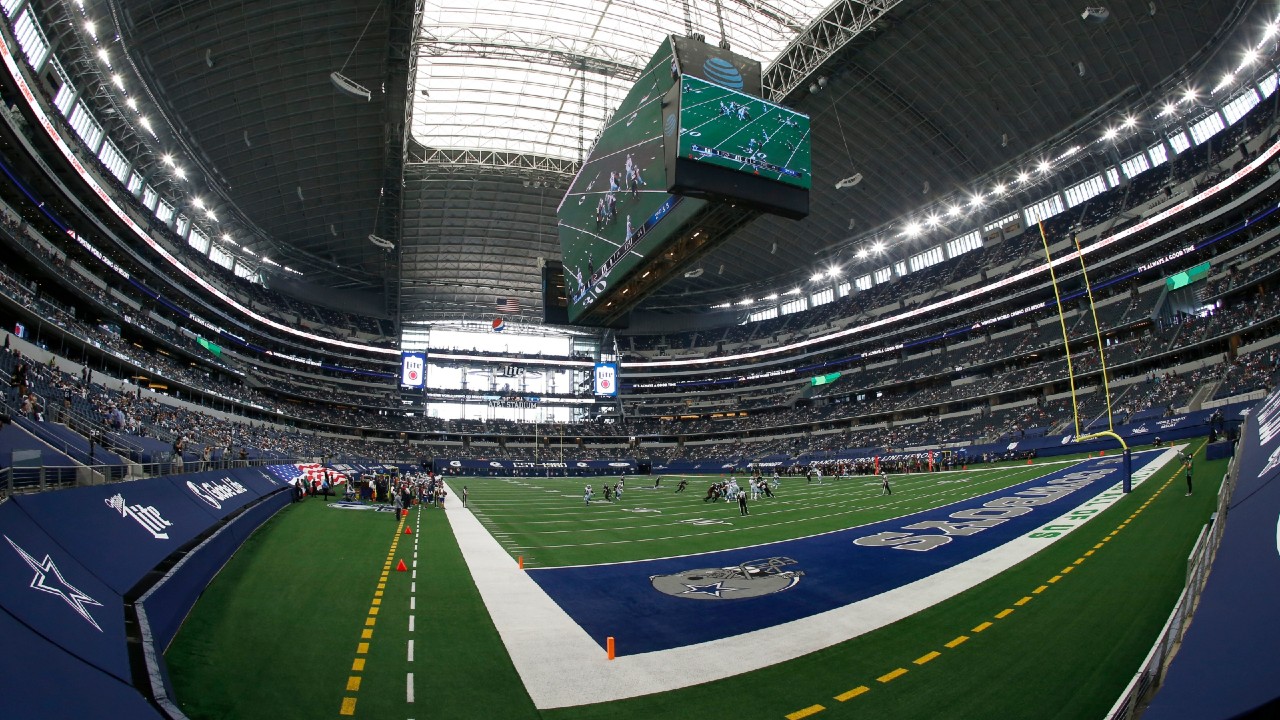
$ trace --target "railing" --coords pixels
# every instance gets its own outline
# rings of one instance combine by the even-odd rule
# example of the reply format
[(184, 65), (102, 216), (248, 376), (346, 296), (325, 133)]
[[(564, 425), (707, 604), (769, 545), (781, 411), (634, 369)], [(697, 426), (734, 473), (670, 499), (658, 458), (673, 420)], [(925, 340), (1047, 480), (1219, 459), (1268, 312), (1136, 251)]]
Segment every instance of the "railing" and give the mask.
[[(140, 479), (132, 476), (113, 477), (110, 471), (120, 466), (95, 465), (55, 466), (51, 464), (0, 468), (0, 500), (14, 494), (38, 492), (79, 486), (120, 482)], [(185, 462), (180, 470), (167, 461), (142, 464), (143, 476), (147, 477), (222, 469), (311, 462), (313, 458), (295, 458), (291, 459), (270, 459), (236, 460), (203, 463), (199, 461)]]
[(1189, 556), (1186, 585), (1158, 638), (1138, 671), (1106, 717), (1110, 720), (1130, 720), (1140, 717), (1163, 682), (1165, 673), (1190, 624), (1224, 533), (1228, 506), (1237, 481), (1240, 456), (1244, 443), (1240, 442), (1220, 488), (1217, 508), (1210, 521), (1202, 530)]

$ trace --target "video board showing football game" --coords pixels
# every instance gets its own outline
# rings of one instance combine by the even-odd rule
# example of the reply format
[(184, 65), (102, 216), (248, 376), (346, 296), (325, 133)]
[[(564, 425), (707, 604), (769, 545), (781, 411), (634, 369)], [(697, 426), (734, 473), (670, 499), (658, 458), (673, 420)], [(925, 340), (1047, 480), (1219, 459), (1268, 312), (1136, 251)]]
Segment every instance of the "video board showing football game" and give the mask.
[(680, 157), (720, 166), (805, 189), (811, 189), (810, 118), (804, 114), (690, 75), (681, 77), (678, 153)]
[(557, 213), (569, 317), (571, 323), (662, 246), (675, 229), (705, 206), (705, 201), (670, 195), (665, 188), (666, 158), (663, 134), (662, 101), (667, 91), (675, 85), (678, 72), (670, 38), (661, 45), (606, 126), (563, 199)]

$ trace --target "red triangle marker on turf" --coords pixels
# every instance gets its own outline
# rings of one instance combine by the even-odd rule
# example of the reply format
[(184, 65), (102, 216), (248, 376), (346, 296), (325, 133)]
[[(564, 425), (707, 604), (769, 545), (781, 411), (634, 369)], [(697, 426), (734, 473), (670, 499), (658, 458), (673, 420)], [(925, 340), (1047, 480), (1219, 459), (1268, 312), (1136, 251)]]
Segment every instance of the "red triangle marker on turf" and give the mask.
[(413, 534), (412, 533), (411, 527), (406, 525), (404, 529), (404, 534), (407, 535)]
[(396, 570), (399, 572), (403, 572), (407, 571), (407, 567), (402, 558), (398, 563)]

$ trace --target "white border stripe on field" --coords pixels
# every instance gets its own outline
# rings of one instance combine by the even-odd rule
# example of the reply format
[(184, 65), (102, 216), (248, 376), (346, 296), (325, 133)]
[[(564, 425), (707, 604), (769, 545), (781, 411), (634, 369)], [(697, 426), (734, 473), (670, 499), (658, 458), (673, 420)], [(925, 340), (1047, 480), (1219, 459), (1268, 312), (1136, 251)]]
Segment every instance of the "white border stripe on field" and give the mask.
[[(536, 708), (547, 709), (606, 702), (671, 690), (717, 680), (784, 662), (868, 633), (933, 606), (998, 575), (1056, 542), (1123, 497), (1119, 483), (1028, 533), (972, 559), (877, 596), (802, 619), (732, 637), (682, 647), (607, 660), (601, 638), (594, 640), (527, 575), (466, 507), (446, 507), (447, 517), (484, 603)], [(1132, 485), (1137, 486), (1175, 458), (1181, 446), (1172, 446), (1134, 474)], [(627, 637), (616, 637), (619, 648), (625, 650)], [(1041, 530), (1048, 525), (1055, 526), (1053, 534)], [(1077, 512), (1085, 506), (1094, 512)]]

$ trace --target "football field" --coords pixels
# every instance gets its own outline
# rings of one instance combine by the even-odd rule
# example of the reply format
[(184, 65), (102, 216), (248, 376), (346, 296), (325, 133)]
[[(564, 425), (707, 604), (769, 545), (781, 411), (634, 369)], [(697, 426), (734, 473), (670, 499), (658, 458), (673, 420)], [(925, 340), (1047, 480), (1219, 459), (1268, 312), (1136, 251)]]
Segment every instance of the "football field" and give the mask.
[[(655, 658), (674, 658), (646, 675), (678, 674), (684, 647), (632, 655), (640, 640), (625, 615), (645, 615), (649, 598), (632, 603), (620, 585), (612, 622), (619, 628), (619, 658), (610, 662), (596, 633), (570, 630), (537, 641), (552, 665), (582, 649), (574, 632), (588, 638), (587, 669), (561, 678), (563, 685), (618, 700), (565, 705), (545, 702), (522, 658), (521, 637), (561, 627), (533, 603), (513, 628), (501, 600), (487, 589), (495, 582), (518, 595), (538, 583), (573, 622), (593, 626), (561, 592), (589, 571), (650, 567), (644, 563), (702, 566), (700, 559), (739, 551), (752, 558), (788, 553), (808, 571), (775, 595), (717, 603), (649, 594), (677, 609), (668, 624), (697, 630), (699, 614), (736, 608), (733, 617), (789, 612), (778, 598), (837, 597), (839, 586), (802, 545), (904, 522), (914, 513), (944, 511), (1069, 475), (1082, 465), (1050, 462), (893, 477), (891, 497), (871, 478), (828, 479), (820, 485), (783, 477), (775, 497), (752, 502), (745, 517), (736, 504), (703, 502), (709, 477), (692, 478), (685, 492), (675, 492), (679, 478), (629, 477), (621, 502), (603, 503), (599, 477), (590, 479), (596, 496), (589, 507), (582, 501), (585, 479), (495, 478), (452, 480), (451, 510), (420, 509), (399, 525), (388, 512), (335, 510), (313, 499), (287, 509), (255, 535), (208, 588), (167, 655), (180, 705), (193, 718), (368, 717), (614, 718), (695, 717), (717, 714), (797, 720), (804, 717), (1102, 717), (1140, 664), (1182, 588), (1187, 553), (1212, 509), (1225, 462), (1197, 463), (1197, 495), (1185, 498), (1175, 462), (1161, 465), (1129, 495), (1113, 497), (1072, 531), (991, 577), (846, 640), (775, 662), (773, 645), (789, 645), (788, 628), (803, 636), (805, 618), (737, 636), (762, 640), (703, 664), (750, 667), (713, 681), (627, 696), (628, 669)], [(895, 572), (930, 554), (865, 547)], [(470, 525), (498, 550), (496, 563), (473, 555)], [(1004, 530), (989, 521), (983, 534), (957, 538), (944, 551)], [(692, 645), (693, 650), (733, 646), (731, 637)], [(456, 507), (465, 484), (472, 512)], [(869, 572), (851, 565), (849, 574), (872, 582)], [(1102, 491), (1079, 507), (1109, 498)]]

